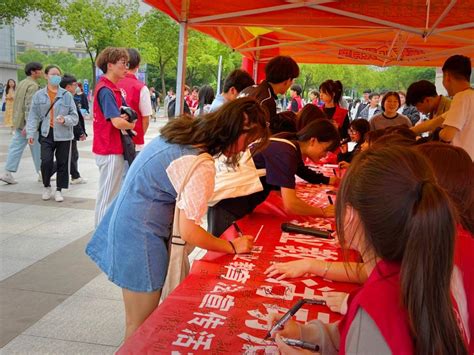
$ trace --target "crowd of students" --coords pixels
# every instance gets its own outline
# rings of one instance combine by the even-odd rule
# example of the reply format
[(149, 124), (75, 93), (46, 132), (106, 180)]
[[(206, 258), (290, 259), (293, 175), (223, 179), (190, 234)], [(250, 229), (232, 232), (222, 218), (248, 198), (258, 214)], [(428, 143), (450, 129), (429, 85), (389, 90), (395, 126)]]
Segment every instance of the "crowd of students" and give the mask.
[[(354, 116), (342, 101), (342, 82), (326, 79), (312, 95), (314, 102), (304, 105), (300, 98), (301, 88), (293, 82), (299, 75), (299, 66), (291, 57), (279, 56), (269, 61), (265, 69), (266, 79), (256, 86), (248, 73), (237, 69), (225, 80), (223, 93), (215, 97), (211, 87), (194, 88), (185, 96), (183, 115), (173, 118), (172, 99), (167, 102), (170, 120), (161, 130), (159, 136), (145, 146), (143, 139), (153, 110), (148, 89), (133, 75), (141, 62), (136, 50), (109, 47), (98, 55), (97, 66), (104, 72), (94, 91), (93, 114), (93, 150), (100, 173), (96, 212), (96, 229), (85, 251), (110, 280), (122, 288), (126, 319), (125, 338), (129, 337), (158, 306), (168, 267), (168, 243), (176, 205), (178, 209), (181, 238), (189, 244), (210, 250), (233, 254), (250, 252), (254, 237), (245, 235), (231, 241), (218, 238), (234, 221), (253, 211), (274, 190), (280, 191), (285, 211), (294, 214), (336, 218), (337, 233), (341, 248), (360, 251), (360, 263), (330, 262), (307, 260), (272, 264), (265, 273), (279, 278), (296, 277), (309, 273), (338, 281), (360, 283), (362, 288), (350, 295), (325, 294), (328, 307), (346, 315), (339, 324), (324, 324), (316, 320), (303, 325), (290, 321), (273, 335), (282, 353), (306, 352), (285, 344), (281, 337), (295, 338), (320, 345), (320, 353), (419, 353), (466, 354), (473, 351), (474, 309), (474, 167), (474, 91), (470, 88), (471, 61), (460, 54), (448, 58), (443, 67), (443, 83), (453, 101), (437, 94), (433, 84), (423, 80), (409, 86), (406, 96), (396, 92), (384, 92), (381, 108), (377, 104), (380, 95), (366, 92), (368, 101), (365, 107), (356, 107)], [(31, 109), (22, 109), (26, 135), (18, 128), (16, 134), (33, 147), (41, 136), (41, 174), (45, 188), (42, 199), (51, 197), (50, 177), (57, 170), (56, 201), (68, 184), (68, 152), (80, 115), (73, 99), (76, 80), (53, 65), (44, 70), (49, 85), (32, 95)], [(262, 179), (263, 191), (246, 196), (224, 199), (208, 210), (207, 203), (213, 192), (216, 171), (213, 159), (225, 155), (230, 166), (236, 166), (241, 155), (249, 148), (257, 168), (267, 169)], [(339, 185), (336, 205), (323, 208), (307, 204), (296, 196), (296, 174), (309, 183)], [(347, 170), (343, 179), (323, 176), (308, 168), (306, 162), (320, 163), (331, 159)], [(131, 164), (123, 158), (126, 147), (123, 136), (135, 130), (134, 140), (139, 152)], [(405, 116), (406, 103), (428, 116), (430, 120), (413, 126), (414, 118)], [(277, 112), (276, 98), (290, 90), (292, 99), (286, 112)], [(27, 66), (27, 75), (42, 75), (41, 66)], [(137, 113), (134, 120), (123, 106), (130, 106)], [(200, 227), (207, 212), (208, 230)], [(27, 82), (36, 91), (35, 80), (30, 78)], [(194, 164), (198, 155), (203, 158), (199, 166)], [(191, 175), (184, 185), (183, 180), (189, 170)], [(418, 135), (430, 131), (428, 138)], [(270, 323), (279, 315), (271, 315)]]

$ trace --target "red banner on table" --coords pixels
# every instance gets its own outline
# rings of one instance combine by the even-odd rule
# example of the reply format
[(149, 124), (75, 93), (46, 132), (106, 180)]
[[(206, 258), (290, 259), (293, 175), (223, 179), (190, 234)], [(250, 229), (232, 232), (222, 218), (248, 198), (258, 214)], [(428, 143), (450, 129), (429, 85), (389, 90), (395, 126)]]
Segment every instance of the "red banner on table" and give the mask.
[[(119, 349), (118, 354), (145, 353), (168, 354), (266, 354), (277, 353), (276, 347), (272, 341), (264, 340), (267, 330), (267, 313), (272, 312), (284, 313), (301, 298), (321, 298), (323, 292), (336, 291), (348, 292), (355, 288), (354, 284), (338, 283), (312, 276), (279, 281), (265, 276), (264, 272), (273, 262), (282, 262), (304, 258), (313, 258), (330, 261), (343, 260), (337, 240), (329, 240), (305, 235), (282, 233), (280, 226), (282, 222), (291, 222), (324, 229), (334, 229), (333, 219), (293, 218), (283, 213), (277, 193), (273, 195), (253, 213), (238, 222), (244, 234), (258, 235), (252, 253), (243, 255), (231, 255), (208, 252), (202, 260), (195, 261), (189, 276), (157, 309), (125, 344)], [(313, 319), (319, 319), (325, 323), (337, 321), (342, 316), (332, 312), (324, 305), (304, 305), (293, 318), (303, 323)], [(307, 201), (320, 206), (327, 204), (327, 186), (304, 185), (298, 187), (298, 194)], [(236, 236), (236, 232), (231, 227), (222, 237), (231, 238)]]

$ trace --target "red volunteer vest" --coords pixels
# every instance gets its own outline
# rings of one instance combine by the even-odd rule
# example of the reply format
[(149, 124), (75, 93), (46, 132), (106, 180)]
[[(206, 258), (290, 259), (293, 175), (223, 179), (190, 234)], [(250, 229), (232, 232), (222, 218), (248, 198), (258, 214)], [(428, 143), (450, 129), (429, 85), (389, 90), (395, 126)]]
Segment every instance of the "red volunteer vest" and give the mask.
[(138, 134), (133, 138), (134, 144), (144, 144), (144, 140), (143, 119), (140, 110), (139, 111), (140, 93), (141, 89), (145, 86), (142, 82), (138, 80), (134, 74), (128, 73), (124, 79), (120, 80), (117, 86), (125, 92), (123, 92), (127, 105), (137, 112), (138, 119), (136, 122), (134, 130)]
[(94, 118), (93, 123), (93, 129), (94, 133), (92, 150), (94, 154), (102, 155), (123, 154), (123, 148), (120, 134), (121, 134), (120, 130), (114, 127), (111, 121), (106, 120), (98, 102), (98, 94), (101, 89), (105, 87), (109, 88), (114, 94), (116, 103), (119, 108), (122, 104), (122, 98), (120, 89), (117, 86), (104, 76), (102, 76), (96, 86), (94, 93), (93, 114)]
[(474, 355), (474, 263), (473, 259), (474, 253), (474, 237), (460, 225), (458, 225), (455, 249), (455, 264), (461, 272), (464, 289), (466, 295), (468, 315), (468, 323), (470, 336), (469, 347), (469, 353)]
[(339, 324), (340, 336), (340, 354), (346, 354), (345, 347), (346, 339), (350, 326), (356, 315), (359, 307), (362, 307), (374, 321), (393, 354), (414, 354), (414, 346), (411, 336), (407, 311), (402, 305), (400, 297), (400, 281), (399, 277), (400, 269), (400, 265), (396, 263), (392, 263), (384, 261), (380, 261), (375, 268), (368, 279), (362, 287), (351, 294), (347, 314)]
[(303, 107), (303, 102), (300, 96), (297, 96), (291, 99), (288, 105), (288, 106), (287, 110), (291, 110), (292, 102), (292, 100), (295, 100), (297, 102), (298, 108), (298, 113)]
[[(348, 113), (348, 110), (343, 108), (338, 105), (336, 105), (336, 109), (334, 114), (332, 118), (337, 124), (339, 128), (341, 128)], [(324, 111), (324, 104), (322, 108)]]

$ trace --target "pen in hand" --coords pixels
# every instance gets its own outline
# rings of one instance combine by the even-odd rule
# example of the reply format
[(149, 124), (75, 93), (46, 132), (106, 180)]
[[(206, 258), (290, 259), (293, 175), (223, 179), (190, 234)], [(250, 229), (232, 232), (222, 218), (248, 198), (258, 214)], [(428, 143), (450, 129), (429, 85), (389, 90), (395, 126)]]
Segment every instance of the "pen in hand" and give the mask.
[(233, 222), (232, 224), (237, 232), (240, 238), (241, 237), (243, 236), (243, 232), (242, 231), (236, 222)]
[(264, 339), (268, 339), (272, 337), (272, 333), (279, 329), (280, 328), (282, 328), (285, 323), (306, 303), (311, 304), (322, 305), (326, 305), (326, 301), (325, 300), (317, 299), (313, 299), (303, 298), (305, 299), (300, 299), (294, 306), (289, 309), (287, 313), (284, 314), (282, 318), (274, 324), (274, 325), (267, 333)]
[(335, 168), (333, 168), (333, 172), (335, 177), (338, 177), (337, 172)]
[(280, 318), (268, 332), (265, 338), (266, 339), (272, 338), (271, 337), (273, 332), (274, 332), (280, 328), (301, 308), (305, 302), (305, 300), (304, 299), (300, 299), (294, 306), (290, 308), (288, 312), (284, 314), (282, 318)]
[(330, 204), (333, 205), (333, 201), (331, 196), (328, 195), (327, 197)]
[(287, 345), (299, 347), (303, 349), (310, 350), (314, 352), (318, 352), (320, 349), (319, 345), (311, 343), (296, 339), (293, 339), (281, 337), (281, 340)]

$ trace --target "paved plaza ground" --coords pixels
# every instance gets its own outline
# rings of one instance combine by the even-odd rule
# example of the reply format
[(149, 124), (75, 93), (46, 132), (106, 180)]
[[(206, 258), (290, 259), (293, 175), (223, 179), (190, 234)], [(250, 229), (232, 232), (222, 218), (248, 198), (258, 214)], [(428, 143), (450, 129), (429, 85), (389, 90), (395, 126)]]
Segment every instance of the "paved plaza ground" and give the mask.
[[(9, 185), (0, 182), (0, 354), (101, 354), (114, 353), (123, 340), (124, 314), (120, 289), (111, 283), (85, 255), (84, 250), (94, 228), (94, 207), (99, 175), (91, 149), (92, 143), (92, 133), (91, 120), (86, 121), (89, 136), (86, 142), (78, 142), (80, 174), (87, 180), (87, 184), (73, 185), (67, 190), (63, 190), (64, 202), (41, 201), (42, 184), (38, 182), (29, 150), (26, 147), (18, 172), (14, 175), (19, 184)], [(3, 173), (11, 136), (9, 128), (0, 127), (0, 169)], [(150, 140), (158, 135), (166, 120), (162, 118), (151, 123), (146, 139)]]

